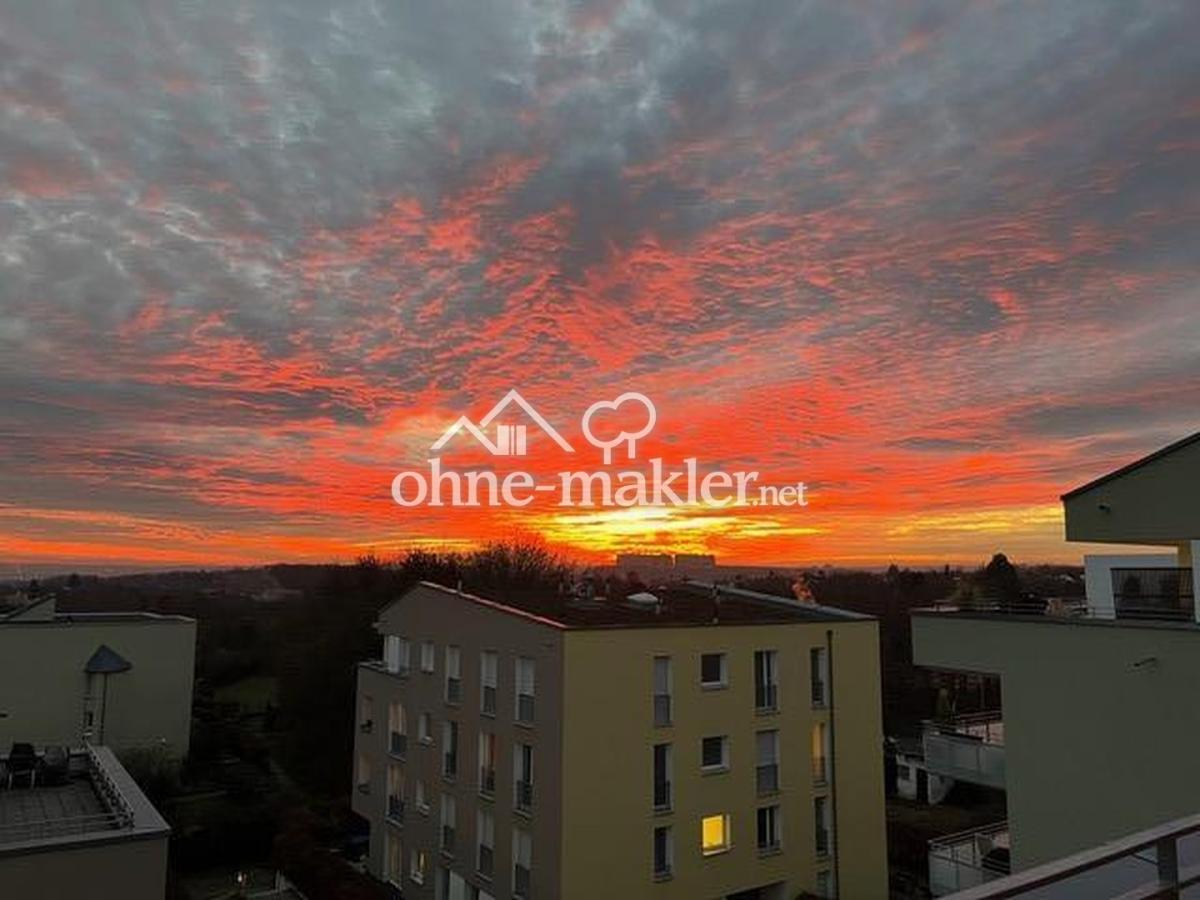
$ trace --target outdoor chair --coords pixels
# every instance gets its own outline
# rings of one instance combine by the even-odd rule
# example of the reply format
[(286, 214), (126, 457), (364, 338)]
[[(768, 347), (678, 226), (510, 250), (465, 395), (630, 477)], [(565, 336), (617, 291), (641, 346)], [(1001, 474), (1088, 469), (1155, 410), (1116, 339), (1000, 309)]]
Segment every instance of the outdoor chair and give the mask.
[(38, 764), (37, 756), (32, 743), (14, 742), (11, 747), (7, 763), (7, 782), (9, 789), (13, 787), (15, 781), (22, 776), (27, 776), (30, 788), (35, 787)]

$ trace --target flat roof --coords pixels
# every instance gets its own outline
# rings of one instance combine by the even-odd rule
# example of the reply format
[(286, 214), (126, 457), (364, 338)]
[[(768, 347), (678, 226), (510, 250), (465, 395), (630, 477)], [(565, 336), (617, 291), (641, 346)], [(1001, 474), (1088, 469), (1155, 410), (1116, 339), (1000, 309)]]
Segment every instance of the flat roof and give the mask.
[(23, 776), (16, 777), (13, 788), (0, 789), (0, 857), (94, 843), (162, 837), (169, 835), (170, 828), (109, 749), (105, 747), (91, 747), (70, 753), (68, 772), (53, 783), (36, 780), (31, 787)]
[(870, 621), (872, 617), (832, 607), (801, 603), (791, 599), (728, 586), (688, 581), (642, 588), (634, 594), (650, 594), (660, 602), (639, 603), (625, 597), (596, 594), (588, 598), (569, 591), (506, 591), (487, 597), (432, 582), (422, 582), (408, 593), (423, 588), (535, 620), (552, 627), (578, 629), (745, 625)]
[(195, 619), (186, 616), (163, 614), (144, 611), (136, 612), (58, 612), (51, 618), (40, 619), (36, 618), (0, 618), (0, 628), (33, 626), (40, 627), (49, 627), (76, 624), (166, 624), (195, 623)]

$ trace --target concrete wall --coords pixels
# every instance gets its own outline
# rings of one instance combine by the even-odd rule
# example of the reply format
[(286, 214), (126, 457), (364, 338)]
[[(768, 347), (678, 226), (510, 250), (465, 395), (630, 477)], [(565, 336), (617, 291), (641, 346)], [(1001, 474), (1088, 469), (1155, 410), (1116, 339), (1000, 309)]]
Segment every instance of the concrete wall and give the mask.
[(1193, 441), (1122, 474), (1102, 482), (1087, 490), (1064, 498), (1067, 540), (1108, 543), (1174, 544), (1184, 540), (1200, 540), (1200, 441)]
[[(865, 900), (886, 895), (886, 880), (877, 627), (873, 621), (851, 623), (569, 631), (566, 637), (563, 815), (563, 897), (579, 900), (650, 897), (703, 900), (750, 888), (786, 882), (780, 897), (816, 889), (818, 868), (832, 869), (832, 862), (816, 859), (811, 742), (813, 722), (829, 719), (830, 711), (812, 709), (809, 679), (809, 648), (825, 644), (827, 626), (834, 630), (834, 763), (837, 776), (837, 834), (839, 842), (841, 897)], [(780, 794), (759, 799), (755, 784), (755, 732), (768, 729), (780, 730)], [(770, 716), (755, 713), (753, 653), (766, 648), (779, 651), (780, 711)], [(653, 744), (672, 743), (674, 796), (671, 813), (653, 813)], [(660, 654), (672, 658), (673, 726), (653, 727), (653, 659)], [(782, 853), (760, 858), (756, 845), (756, 808), (774, 802), (782, 807)], [(732, 845), (727, 853), (704, 858), (699, 847), (702, 816), (730, 813)], [(674, 874), (668, 882), (653, 880), (653, 828), (670, 824), (674, 839)], [(705, 775), (700, 768), (701, 737), (728, 734), (731, 744), (729, 772)], [(703, 690), (699, 683), (700, 654), (704, 652), (728, 653), (729, 687), (722, 690)]]
[[(371, 822), (369, 866), (375, 876), (383, 878), (387, 831), (402, 844), (404, 869), (403, 890), (407, 898), (433, 898), (440, 863), (440, 796), (446, 791), (457, 797), (457, 851), (451, 868), (499, 900), (511, 897), (513, 825), (531, 832), (533, 892), (536, 897), (559, 897), (561, 834), (558, 801), (561, 791), (562, 632), (557, 628), (468, 601), (436, 589), (417, 588), (380, 613), (380, 632), (403, 636), (411, 642), (411, 670), (406, 678), (360, 666), (359, 701), (367, 700), (374, 724), (370, 733), (357, 732), (356, 751), (370, 757), (372, 773), (369, 795), (353, 791), (352, 807)], [(398, 762), (387, 753), (389, 704), (397, 699), (405, 704), (408, 722), (408, 750), (402, 766), (406, 777), (407, 807), (403, 831), (385, 823), (388, 764)], [(513, 811), (513, 752), (517, 742), (534, 746), (534, 800), (532, 816)], [(518, 656), (533, 658), (536, 665), (535, 724), (531, 727), (515, 722), (515, 661)], [(490, 885), (475, 877), (476, 813), (481, 806), (492, 811), (495, 823), (495, 873)], [(479, 732), (485, 728), (498, 736), (495, 799), (485, 800), (479, 797)], [(480, 713), (480, 656), (483, 649), (498, 652), (497, 712), (493, 718)], [(444, 702), (445, 648), (449, 643), (461, 648), (462, 702), (456, 707)], [(441, 776), (443, 722), (449, 717), (459, 723), (458, 777), (450, 782)], [(425, 849), (429, 867), (423, 886), (408, 879), (411, 849)], [(433, 746), (423, 746), (416, 740), (419, 713), (429, 711), (433, 720)], [(420, 671), (420, 644), (427, 639), (436, 643), (434, 674)], [(425, 781), (430, 809), (428, 816), (417, 813), (413, 802), (416, 779)]]
[(1194, 626), (1116, 621), (1064, 620), (930, 613), (913, 616), (914, 658), (917, 664), (950, 670), (990, 672), (1000, 676), (1005, 728), (1008, 816), (1012, 833), (1014, 868), (1025, 868), (1194, 811), (1200, 791), (1200, 766), (1196, 766), (1196, 737), (1200, 732), (1200, 707), (1195, 702), (1196, 685), (1200, 682), (1200, 634)]
[(166, 885), (168, 839), (165, 834), (157, 837), (52, 849), (18, 855), (0, 855), (0, 897), (24, 900), (60, 900), (85, 897), (89, 900), (164, 900)]
[(83, 727), (84, 697), (90, 690), (84, 666), (100, 644), (106, 644), (132, 664), (132, 670), (108, 676), (107, 704), (103, 739), (99, 733), (101, 679), (96, 676), (90, 689), (96, 694), (94, 743), (103, 743), (117, 751), (132, 747), (164, 744), (174, 755), (185, 756), (189, 746), (196, 626), (193, 620), (177, 617), (137, 616), (87, 617), (81, 616), (42, 621), (0, 623), (0, 710), (8, 715), (0, 720), (0, 746), (5, 753), (12, 741), (80, 746)]

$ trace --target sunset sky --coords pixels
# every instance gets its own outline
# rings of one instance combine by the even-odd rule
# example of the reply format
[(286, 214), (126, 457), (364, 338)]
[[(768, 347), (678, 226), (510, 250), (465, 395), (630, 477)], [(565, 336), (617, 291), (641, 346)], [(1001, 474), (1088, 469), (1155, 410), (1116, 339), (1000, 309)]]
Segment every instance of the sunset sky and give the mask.
[[(593, 561), (625, 548), (714, 552), (725, 562), (866, 564), (976, 562), (1001, 549), (1019, 561), (1077, 561), (1081, 549), (1063, 543), (1059, 493), (1200, 428), (1200, 11), (1197, 0), (976, 2), (809, 0), (474, 0), (62, 2), (0, 0), (0, 576), (23, 566), (195, 565), (338, 559), (420, 545), (459, 547), (524, 533)], [(811, 504), (803, 509), (529, 510), (400, 509), (389, 496), (396, 471), (425, 465), (431, 442), (462, 413), (477, 418), (515, 387), (580, 448), (578, 465), (598, 466), (598, 454), (579, 439), (579, 417), (588, 404), (634, 389), (654, 398), (660, 416), (642, 454), (760, 471), (767, 482), (806, 481)], [(564, 461), (550, 441), (534, 438), (523, 466), (550, 473)], [(460, 435), (443, 453), (448, 465), (490, 464)]]

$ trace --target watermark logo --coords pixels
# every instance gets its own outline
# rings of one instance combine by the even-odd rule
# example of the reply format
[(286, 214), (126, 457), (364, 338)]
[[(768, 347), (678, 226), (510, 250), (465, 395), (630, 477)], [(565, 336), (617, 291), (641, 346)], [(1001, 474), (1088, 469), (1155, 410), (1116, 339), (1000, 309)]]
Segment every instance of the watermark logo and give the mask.
[[(589, 405), (580, 418), (580, 431), (586, 441), (601, 451), (602, 463), (596, 470), (573, 469), (539, 477), (521, 468), (501, 474), (490, 467), (465, 471), (443, 467), (439, 453), (463, 431), (495, 457), (526, 457), (529, 449), (529, 423), (500, 420), (511, 411), (519, 411), (565, 453), (577, 451), (515, 388), (504, 395), (477, 423), (462, 415), (432, 444), (426, 470), (401, 470), (392, 481), (392, 497), (399, 506), (528, 507), (540, 493), (561, 507), (709, 506), (807, 506), (805, 482), (778, 484), (759, 483), (760, 472), (703, 467), (697, 457), (683, 458), (681, 466), (671, 467), (655, 456), (634, 467), (613, 471), (614, 451), (623, 449), (625, 461), (637, 460), (637, 443), (651, 434), (657, 422), (657, 408), (647, 395), (633, 390)], [(631, 411), (638, 413), (633, 431), (622, 426), (614, 435), (604, 429), (604, 418), (624, 422)]]

